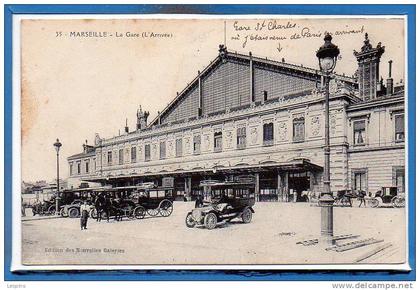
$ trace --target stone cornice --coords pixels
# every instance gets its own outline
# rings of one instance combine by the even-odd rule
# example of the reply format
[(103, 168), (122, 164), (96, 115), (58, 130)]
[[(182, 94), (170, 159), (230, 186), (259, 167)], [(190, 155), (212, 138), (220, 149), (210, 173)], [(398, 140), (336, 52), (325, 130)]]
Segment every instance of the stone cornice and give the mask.
[[(256, 115), (265, 114), (272, 112), (274, 113), (281, 110), (291, 110), (317, 103), (324, 102), (324, 94), (314, 90), (311, 94), (299, 96), (289, 100), (272, 102), (256, 106), (251, 106), (242, 110), (226, 112), (227, 113), (202, 118), (171, 125), (166, 125), (161, 127), (155, 126), (142, 131), (135, 132), (107, 139), (102, 139), (102, 146), (114, 145), (134, 141), (140, 139), (144, 139), (166, 134), (173, 134), (177, 132), (210, 126), (237, 119), (242, 119), (251, 117)], [(352, 96), (348, 90), (344, 88), (336, 90), (338, 91), (330, 97), (331, 101), (343, 98), (350, 100), (352, 100)]]
[(404, 95), (392, 97), (378, 99), (371, 101), (352, 104), (347, 107), (347, 111), (350, 112), (359, 110), (364, 109), (371, 109), (372, 107), (381, 106), (385, 106), (393, 104), (402, 103), (406, 102), (405, 101)]

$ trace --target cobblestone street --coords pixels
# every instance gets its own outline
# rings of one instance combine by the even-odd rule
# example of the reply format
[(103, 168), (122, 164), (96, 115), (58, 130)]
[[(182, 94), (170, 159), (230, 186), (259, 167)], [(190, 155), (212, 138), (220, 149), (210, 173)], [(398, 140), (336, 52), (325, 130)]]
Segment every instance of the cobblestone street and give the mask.
[[(22, 222), (22, 262), (27, 265), (40, 264), (212, 264), (278, 264), (323, 263), (352, 263), (358, 258), (375, 248), (377, 244), (367, 246), (343, 252), (327, 251), (320, 245), (307, 246), (297, 245), (299, 241), (318, 237), (320, 230), (320, 208), (306, 203), (257, 203), (254, 208), (255, 212), (251, 224), (234, 223), (224, 224), (212, 231), (202, 228), (186, 228), (185, 223), (185, 215), (195, 205), (191, 202), (174, 202), (174, 213), (168, 218), (159, 217), (155, 218), (147, 217), (143, 220), (104, 221), (100, 222), (89, 220), (87, 230), (81, 231), (79, 219), (62, 218), (26, 221)], [(403, 263), (405, 258), (405, 210), (390, 208), (346, 208), (334, 207), (335, 234), (356, 234), (364, 238), (381, 238), (385, 243), (392, 242), (392, 247), (376, 258), (365, 261), (371, 263)]]

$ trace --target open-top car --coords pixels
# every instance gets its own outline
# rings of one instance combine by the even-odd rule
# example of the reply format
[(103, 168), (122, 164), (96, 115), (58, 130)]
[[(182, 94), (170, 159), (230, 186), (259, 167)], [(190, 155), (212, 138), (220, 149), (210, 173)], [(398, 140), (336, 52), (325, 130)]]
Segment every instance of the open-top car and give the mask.
[(52, 197), (47, 200), (40, 201), (38, 200), (33, 204), (29, 207), (32, 209), (33, 215), (51, 215), (55, 214), (56, 210), (56, 196), (55, 193)]
[(251, 222), (254, 211), (252, 207), (255, 203), (255, 183), (253, 177), (242, 176), (230, 181), (205, 180), (201, 182), (199, 186), (203, 188), (203, 203), (196, 203), (197, 207), (188, 213), (186, 217), (186, 223), (187, 227), (204, 226), (208, 229), (213, 229), (219, 224), (223, 222), (229, 222), (234, 219), (237, 218), (241, 219), (243, 223), (249, 223)]

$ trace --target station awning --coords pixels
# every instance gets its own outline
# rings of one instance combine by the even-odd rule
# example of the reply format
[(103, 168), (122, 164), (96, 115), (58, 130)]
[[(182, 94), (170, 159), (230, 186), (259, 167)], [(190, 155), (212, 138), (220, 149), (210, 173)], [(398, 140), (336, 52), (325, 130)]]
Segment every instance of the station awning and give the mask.
[(114, 181), (124, 179), (129, 179), (145, 177), (154, 177), (177, 176), (204, 175), (211, 175), (219, 173), (232, 174), (257, 173), (274, 171), (277, 172), (305, 172), (303, 171), (319, 172), (323, 170), (323, 167), (316, 164), (312, 163), (307, 159), (300, 158), (285, 162), (266, 161), (258, 164), (241, 164), (234, 166), (223, 166), (219, 165), (209, 168), (196, 168), (188, 170), (182, 170), (153, 172), (139, 173), (133, 171), (131, 174), (115, 175), (105, 175), (86, 178), (82, 178), (83, 181), (96, 182), (101, 182)]

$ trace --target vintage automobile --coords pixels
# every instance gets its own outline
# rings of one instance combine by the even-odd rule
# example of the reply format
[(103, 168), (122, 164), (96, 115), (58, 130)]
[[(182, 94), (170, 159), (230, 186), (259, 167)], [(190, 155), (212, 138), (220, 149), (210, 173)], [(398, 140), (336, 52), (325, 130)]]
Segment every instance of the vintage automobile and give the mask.
[(405, 206), (405, 198), (404, 194), (398, 194), (398, 188), (394, 186), (390, 186), (392, 187), (382, 187), (380, 191), (379, 189), (375, 194), (369, 193), (369, 197), (366, 198), (371, 207), (375, 208), (379, 206), (386, 205), (391, 205), (396, 208), (403, 207)]
[(56, 212), (56, 202), (58, 202), (58, 206), (60, 211), (60, 215), (64, 217), (68, 217), (68, 212), (65, 208), (66, 206), (76, 202), (80, 198), (80, 194), (78, 190), (66, 190), (68, 189), (58, 192), (58, 199), (57, 196), (57, 191), (47, 200), (41, 202), (37, 202), (31, 206), (34, 214), (45, 215), (54, 215)]
[(241, 219), (243, 223), (249, 223), (251, 222), (254, 211), (252, 207), (255, 203), (255, 183), (252, 177), (244, 177), (242, 176), (230, 181), (226, 181), (206, 180), (201, 182), (199, 186), (203, 188), (204, 197), (202, 206), (197, 207), (188, 213), (185, 220), (187, 227), (191, 228), (197, 226), (204, 226), (208, 229), (213, 229), (219, 224), (223, 222), (229, 222), (234, 219), (237, 218)]
[(37, 215), (35, 214), (42, 215), (51, 215), (55, 214), (56, 208), (55, 195), (48, 200), (40, 201), (38, 201), (36, 202), (30, 206), (29, 206), (32, 210), (33, 215)]
[(60, 216), (65, 217), (76, 218), (80, 216), (80, 206), (86, 199), (91, 205), (93, 199), (92, 195), (94, 188), (78, 188), (76, 189), (68, 189), (60, 192), (60, 200), (59, 198), (60, 206)]

